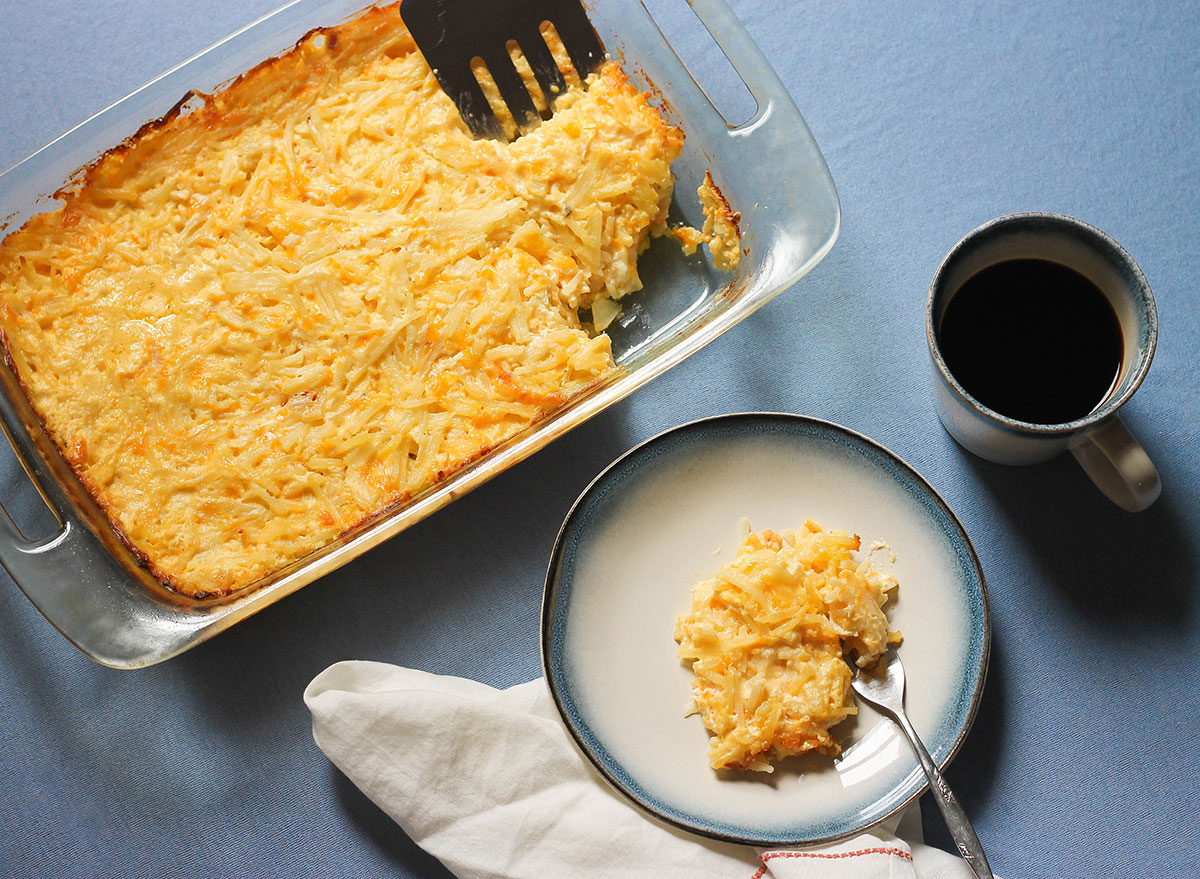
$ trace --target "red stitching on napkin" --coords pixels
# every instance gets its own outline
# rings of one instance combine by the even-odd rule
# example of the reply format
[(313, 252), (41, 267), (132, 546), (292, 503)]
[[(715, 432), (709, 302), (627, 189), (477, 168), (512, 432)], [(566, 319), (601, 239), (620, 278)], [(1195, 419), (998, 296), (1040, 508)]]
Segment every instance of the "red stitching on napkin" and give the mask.
[(767, 862), (774, 858), (796, 858), (839, 859), (874, 854), (892, 855), (911, 861), (913, 857), (910, 853), (898, 848), (890, 847), (875, 847), (864, 849), (835, 853), (801, 852), (768, 852), (759, 856), (763, 864), (750, 879), (760, 879), (767, 872)]

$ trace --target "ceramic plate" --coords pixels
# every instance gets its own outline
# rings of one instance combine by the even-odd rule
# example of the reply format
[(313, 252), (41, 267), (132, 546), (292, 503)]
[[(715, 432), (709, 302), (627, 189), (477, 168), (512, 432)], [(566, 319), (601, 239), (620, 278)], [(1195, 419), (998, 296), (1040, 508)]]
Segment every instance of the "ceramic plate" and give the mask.
[(797, 527), (807, 518), (861, 535), (864, 546), (882, 539), (896, 555), (897, 600), (888, 607), (893, 626), (905, 634), (900, 652), (908, 680), (906, 709), (938, 765), (947, 764), (969, 729), (982, 690), (990, 640), (986, 589), (976, 556), (961, 525), (940, 497), (913, 469), (883, 447), (839, 425), (799, 416), (745, 413), (693, 422), (660, 435), (618, 459), (585, 490), (563, 524), (548, 571), (542, 623), (543, 660), (550, 687), (568, 729), (599, 771), (631, 800), (664, 820), (714, 838), (765, 845), (818, 843), (844, 837), (889, 817), (916, 798), (927, 786), (911, 749), (894, 724), (860, 703), (860, 713), (833, 729), (844, 750), (837, 760), (812, 754), (779, 763), (774, 773), (715, 773), (706, 759), (708, 735), (698, 715), (684, 717), (692, 672), (675, 656), (674, 619), (689, 608), (692, 586), (732, 558), (737, 549), (739, 521), (746, 517), (755, 530)]

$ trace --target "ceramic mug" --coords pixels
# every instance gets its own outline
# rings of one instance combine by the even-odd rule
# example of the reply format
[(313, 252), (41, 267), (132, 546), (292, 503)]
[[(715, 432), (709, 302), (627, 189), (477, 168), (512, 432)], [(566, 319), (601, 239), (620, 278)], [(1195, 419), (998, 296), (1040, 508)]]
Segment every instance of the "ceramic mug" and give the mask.
[[(1153, 462), (1116, 414), (1138, 388), (1149, 369), (1157, 338), (1157, 313), (1152, 293), (1138, 265), (1112, 238), (1094, 227), (1073, 218), (1052, 213), (1032, 212), (1003, 216), (978, 227), (959, 241), (944, 259), (932, 281), (927, 302), (926, 331), (937, 385), (939, 418), (957, 443), (983, 458), (1000, 464), (1025, 465), (1044, 462), (1069, 449), (1098, 488), (1117, 505), (1129, 511), (1142, 511), (1158, 498), (1162, 487)], [(939, 343), (939, 330), (949, 302), (968, 280), (989, 266), (1015, 259), (1045, 260), (1073, 269), (1097, 287), (1112, 307), (1122, 332), (1123, 357), (1113, 385), (1104, 400), (1085, 416), (1064, 423), (1040, 424), (1010, 418), (982, 404), (967, 392), (948, 367)]]

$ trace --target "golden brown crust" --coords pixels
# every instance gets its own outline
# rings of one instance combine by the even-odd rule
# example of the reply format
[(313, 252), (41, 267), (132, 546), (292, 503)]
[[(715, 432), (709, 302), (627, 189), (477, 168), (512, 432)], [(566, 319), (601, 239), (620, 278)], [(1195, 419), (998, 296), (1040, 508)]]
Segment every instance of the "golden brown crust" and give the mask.
[(473, 141), (417, 54), (393, 3), (333, 28), (312, 30), (287, 52), (247, 71), (214, 95), (192, 94), (89, 165), (58, 193), (62, 207), (34, 217), (0, 243), (0, 345), (40, 421), (133, 558), (168, 588), (195, 599), (223, 598), (409, 502), (599, 382), (613, 369), (606, 339), (582, 331), (576, 309), (638, 289), (635, 259), (671, 188), (670, 166), (683, 135), (651, 109), (615, 65), (606, 66), (586, 96), (572, 95), (565, 110), (513, 145)]
[(740, 214), (731, 208), (723, 193), (715, 183), (710, 171), (706, 169), (704, 181), (698, 190), (706, 218), (702, 232), (708, 242), (715, 266), (722, 271), (734, 271), (739, 264), (742, 253), (741, 248)]
[(273, 86), (292, 84), (293, 90), (303, 84), (303, 77), (295, 76), (299, 67), (320, 71), (330, 61), (335, 60), (344, 45), (343, 34), (352, 27), (356, 40), (386, 32), (388, 40), (382, 47), (383, 51), (414, 51), (415, 44), (398, 16), (398, 3), (387, 6), (371, 7), (350, 22), (340, 25), (313, 28), (300, 37), (290, 49), (263, 61), (224, 84), (212, 95), (189, 89), (173, 107), (160, 117), (146, 122), (127, 138), (75, 172), (71, 179), (53, 195), (57, 199), (69, 200), (81, 190), (101, 184), (103, 175), (120, 172), (122, 164), (139, 150), (153, 144), (156, 137), (173, 126), (190, 103), (198, 98), (203, 104), (185, 115), (195, 117), (193, 124), (211, 127), (228, 120), (228, 115), (236, 106), (235, 95), (256, 88), (258, 82), (267, 81)]
[(718, 205), (718, 213), (721, 218), (732, 227), (736, 235), (740, 240), (741, 234), (740, 224), (741, 218), (740, 212), (733, 210), (721, 189), (716, 184), (712, 177), (711, 170), (705, 169), (705, 183)]

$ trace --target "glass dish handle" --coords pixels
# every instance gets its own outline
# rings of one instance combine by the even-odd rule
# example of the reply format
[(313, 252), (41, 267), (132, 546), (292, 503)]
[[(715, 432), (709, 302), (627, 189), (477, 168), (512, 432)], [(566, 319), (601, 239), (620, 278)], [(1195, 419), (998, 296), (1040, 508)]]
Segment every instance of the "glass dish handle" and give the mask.
[[(61, 527), (54, 536), (34, 542), (24, 535), (0, 499), (0, 561), (8, 569), (10, 559), (20, 565), (18, 560), (27, 556), (36, 556), (50, 551), (68, 538), (71, 526), (62, 511), (68, 505), (55, 501), (62, 500), (48, 494), (46, 486), (55, 486), (53, 478), (45, 469), (32, 446), (15, 441), (12, 432), (6, 424), (0, 427), (4, 439), (8, 441), (14, 455), (41, 498)], [(4, 413), (5, 420), (18, 418), (9, 408), (5, 399)]]
[[(0, 505), (0, 562), (18, 586), (48, 619), (55, 619), (52, 615), (56, 607), (67, 606), (72, 591), (76, 589), (79, 572), (71, 569), (70, 560), (87, 554), (79, 551), (78, 526), (60, 516), (61, 529), (49, 538), (32, 542), (22, 534), (6, 508)], [(59, 629), (70, 638), (68, 633)]]
[(724, 0), (687, 0), (690, 7), (718, 45), (757, 103), (757, 110), (750, 119), (734, 128), (735, 132), (750, 132), (772, 112), (773, 108), (781, 103), (788, 107), (793, 103), (785, 87), (741, 22)]
[[(147, 664), (137, 655), (134, 635), (140, 628), (162, 629), (153, 611), (140, 610), (136, 585), (105, 546), (72, 510), (71, 504), (27, 433), (15, 433), (11, 426), (19, 419), (7, 396), (0, 394), (0, 420), (4, 420), (3, 433), (32, 483), (61, 526), (57, 532), (40, 540), (30, 540), (22, 533), (6, 507), (0, 501), (0, 562), (21, 590), (61, 634), (98, 662), (114, 667), (129, 668)], [(169, 645), (174, 632), (163, 631), (163, 640)], [(93, 588), (80, 589), (81, 582)]]
[[(785, 86), (739, 20), (724, 0), (687, 0), (694, 13), (712, 37), (757, 104), (757, 111), (744, 123), (726, 128), (725, 135), (735, 142), (739, 162), (722, 166), (723, 183), (733, 183), (732, 191), (756, 192), (743, 209), (743, 245), (767, 249), (774, 256), (764, 273), (770, 285), (782, 290), (794, 283), (826, 255), (838, 237), (841, 221), (840, 206), (834, 181), (808, 127)], [(776, 264), (781, 272), (772, 274)]]
[(80, 555), (77, 536), (78, 524), (70, 520), (62, 511), (68, 506), (51, 493), (57, 489), (54, 481), (33, 449), (13, 439), (13, 435), (6, 427), (4, 434), (22, 467), (43, 501), (59, 523), (60, 529), (47, 538), (32, 540), (24, 535), (7, 509), (0, 500), (0, 562), (15, 582), (43, 614), (50, 618), (54, 607), (63, 604), (74, 587), (69, 567), (61, 563)]

